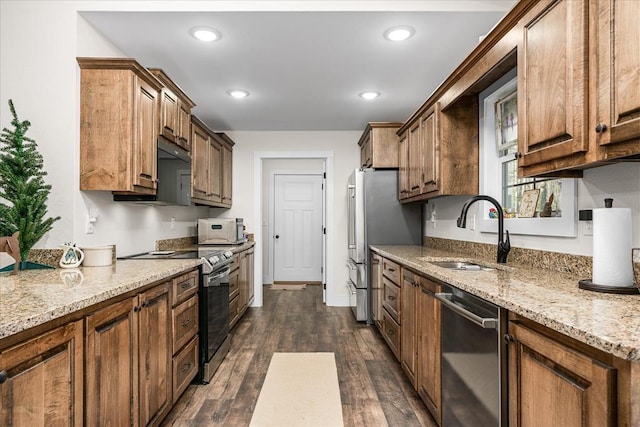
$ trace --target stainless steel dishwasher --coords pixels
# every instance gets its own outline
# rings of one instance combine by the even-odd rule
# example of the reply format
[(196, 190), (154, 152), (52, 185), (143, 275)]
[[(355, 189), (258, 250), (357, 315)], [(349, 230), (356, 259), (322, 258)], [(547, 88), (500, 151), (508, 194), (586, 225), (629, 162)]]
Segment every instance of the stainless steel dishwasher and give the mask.
[(507, 323), (506, 310), (452, 286), (444, 285), (443, 292), (434, 295), (442, 304), (442, 331), (441, 354), (442, 376), (442, 423), (443, 427), (464, 426), (508, 426), (507, 393), (507, 366), (506, 347), (502, 339)]

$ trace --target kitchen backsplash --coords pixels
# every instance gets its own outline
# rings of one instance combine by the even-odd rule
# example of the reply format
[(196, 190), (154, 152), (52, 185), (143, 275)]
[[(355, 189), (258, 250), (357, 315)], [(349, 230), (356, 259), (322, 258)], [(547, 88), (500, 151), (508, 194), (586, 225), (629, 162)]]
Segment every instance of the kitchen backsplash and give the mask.
[(171, 250), (182, 249), (191, 247), (196, 244), (197, 240), (197, 236), (190, 236), (186, 237), (174, 238), (159, 240), (157, 240), (155, 250)]
[[(530, 267), (556, 271), (573, 273), (580, 277), (589, 278), (592, 276), (592, 258), (588, 256), (584, 256), (555, 252), (513, 247), (512, 247), (508, 257), (508, 264), (525, 265)], [(423, 244), (431, 248), (449, 251), (459, 252), (488, 259), (495, 259), (496, 249), (496, 245), (467, 241), (446, 239), (424, 236), (423, 240)]]

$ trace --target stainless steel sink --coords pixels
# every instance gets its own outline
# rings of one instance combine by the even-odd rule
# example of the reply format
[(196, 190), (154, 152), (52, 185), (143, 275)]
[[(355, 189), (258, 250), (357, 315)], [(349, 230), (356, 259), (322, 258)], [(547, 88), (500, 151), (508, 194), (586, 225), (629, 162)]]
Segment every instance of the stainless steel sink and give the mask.
[(483, 265), (471, 262), (459, 261), (430, 261), (430, 263), (443, 268), (458, 270), (467, 270), (472, 271), (489, 270), (494, 268)]

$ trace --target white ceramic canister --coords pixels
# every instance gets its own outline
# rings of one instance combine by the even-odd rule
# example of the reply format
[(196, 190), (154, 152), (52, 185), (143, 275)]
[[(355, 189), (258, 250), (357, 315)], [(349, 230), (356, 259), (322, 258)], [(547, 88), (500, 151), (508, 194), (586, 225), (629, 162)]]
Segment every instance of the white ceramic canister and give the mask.
[(81, 248), (84, 253), (84, 260), (82, 265), (86, 267), (99, 266), (107, 266), (112, 265), (113, 261), (113, 245), (104, 245), (106, 246), (84, 247)]

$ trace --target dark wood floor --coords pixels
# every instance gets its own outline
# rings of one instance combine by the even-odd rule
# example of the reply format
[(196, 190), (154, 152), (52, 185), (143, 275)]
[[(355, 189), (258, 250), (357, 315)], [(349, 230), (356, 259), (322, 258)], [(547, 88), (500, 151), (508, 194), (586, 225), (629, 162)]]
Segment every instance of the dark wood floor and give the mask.
[(231, 349), (209, 385), (190, 385), (166, 419), (163, 426), (248, 426), (273, 353), (278, 352), (335, 352), (345, 426), (437, 426), (402, 371), (400, 366), (375, 327), (355, 322), (349, 307), (326, 307), (322, 302), (320, 286), (308, 286), (304, 291), (274, 291), (264, 288), (264, 307), (250, 309), (232, 331)]

